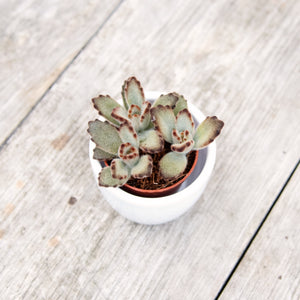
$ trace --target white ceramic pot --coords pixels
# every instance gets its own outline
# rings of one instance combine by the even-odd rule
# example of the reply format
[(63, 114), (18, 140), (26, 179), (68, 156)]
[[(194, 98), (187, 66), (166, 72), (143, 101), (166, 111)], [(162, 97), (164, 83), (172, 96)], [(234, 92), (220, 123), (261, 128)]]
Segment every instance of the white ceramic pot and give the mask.
[[(216, 145), (214, 141), (206, 148), (199, 151), (199, 156), (197, 164), (193, 172), (181, 186), (179, 190), (175, 194), (163, 197), (147, 198), (133, 195), (119, 188), (110, 188), (98, 187), (106, 200), (119, 214), (132, 221), (142, 224), (152, 225), (165, 223), (174, 220), (191, 208), (200, 197), (204, 190), (212, 173), (215, 162), (216, 154)], [(102, 168), (99, 162), (93, 159), (93, 151), (95, 144), (90, 140), (89, 149), (90, 163), (98, 186), (98, 175)], [(196, 126), (206, 118), (193, 104), (188, 103), (189, 111), (192, 113)], [(145, 92), (146, 100), (155, 100), (162, 94), (156, 92)]]

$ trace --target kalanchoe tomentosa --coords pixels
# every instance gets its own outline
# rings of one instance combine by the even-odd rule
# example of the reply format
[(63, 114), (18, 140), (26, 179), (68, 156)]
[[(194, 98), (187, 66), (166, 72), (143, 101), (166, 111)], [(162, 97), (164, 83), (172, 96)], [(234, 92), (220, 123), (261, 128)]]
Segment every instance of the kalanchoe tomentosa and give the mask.
[(121, 186), (127, 182), (132, 177), (138, 179), (150, 176), (152, 171), (153, 164), (151, 155), (139, 155), (138, 141), (137, 136), (132, 126), (128, 123), (123, 123), (118, 130), (112, 125), (107, 122), (103, 122), (99, 120), (89, 122), (89, 126), (88, 131), (92, 138), (92, 140), (96, 145), (94, 152), (94, 158), (100, 160), (108, 160), (113, 159), (110, 165), (104, 168), (99, 175), (99, 185), (108, 187), (110, 186), (114, 187)]
[(135, 77), (131, 77), (124, 82), (122, 89), (123, 106), (109, 96), (102, 95), (92, 99), (95, 108), (106, 121), (97, 120), (89, 122), (88, 132), (96, 146), (94, 150), (94, 158), (101, 161), (111, 160), (110, 166), (104, 167), (99, 175), (99, 185), (109, 187), (123, 186), (130, 178), (139, 179), (151, 176), (153, 165), (152, 155), (164, 151), (165, 142), (170, 145), (171, 151), (165, 154), (159, 161), (160, 174), (167, 180), (177, 179), (185, 170), (188, 162), (187, 155), (190, 151), (199, 150), (209, 145), (219, 134), (224, 124), (216, 117), (208, 117), (196, 128), (191, 114), (188, 110), (187, 102), (182, 95), (171, 93), (161, 96), (152, 104), (145, 100), (144, 92), (139, 81)]
[(110, 186), (115, 187), (124, 185), (131, 177), (138, 179), (150, 176), (152, 171), (153, 164), (152, 159), (150, 155), (144, 155), (140, 156), (138, 148), (129, 143), (124, 143), (119, 147), (118, 154), (120, 158), (116, 158), (112, 160), (110, 166), (103, 168), (99, 175), (99, 185), (108, 187)]
[(118, 127), (123, 123), (130, 123), (138, 136), (139, 147), (145, 152), (150, 153), (157, 153), (162, 151), (164, 142), (162, 137), (159, 132), (154, 130), (151, 120), (150, 107), (151, 109), (151, 103), (145, 100), (144, 92), (139, 81), (135, 77), (131, 77), (127, 79), (122, 87), (122, 95), (124, 107), (123, 107), (116, 101), (106, 94), (106, 96), (102, 95), (92, 99), (94, 106), (103, 117), (113, 124)]
[(207, 117), (195, 130), (195, 125), (191, 114), (186, 107), (175, 116), (173, 109), (169, 106), (158, 105), (158, 106), (152, 108), (151, 112), (154, 118), (154, 123), (157, 129), (162, 135), (166, 142), (170, 143), (172, 152), (167, 153), (160, 161), (160, 169), (163, 176), (170, 179), (175, 178), (184, 172), (187, 164), (187, 159), (186, 154), (193, 150), (199, 150), (209, 145), (220, 133), (224, 123), (216, 117)]

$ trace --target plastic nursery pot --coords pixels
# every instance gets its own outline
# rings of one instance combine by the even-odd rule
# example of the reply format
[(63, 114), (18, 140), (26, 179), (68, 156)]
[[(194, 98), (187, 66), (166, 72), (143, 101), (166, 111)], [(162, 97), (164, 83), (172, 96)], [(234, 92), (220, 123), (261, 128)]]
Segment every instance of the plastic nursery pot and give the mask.
[(124, 190), (135, 195), (143, 197), (162, 197), (170, 195), (176, 192), (177, 192), (181, 185), (192, 173), (196, 166), (198, 159), (199, 154), (198, 151), (195, 151), (195, 155), (193, 163), (190, 169), (183, 178), (182, 178), (177, 182), (172, 185), (165, 188), (160, 189), (156, 190), (147, 190), (134, 187), (127, 184), (126, 184), (121, 188)]
[[(207, 184), (212, 173), (215, 162), (216, 154), (216, 145), (214, 141), (206, 148), (198, 151), (198, 159), (190, 175), (182, 183), (176, 192), (167, 196), (155, 197), (149, 197), (134, 195), (120, 188), (114, 188), (98, 187), (107, 202), (121, 215), (132, 221), (142, 224), (152, 225), (165, 223), (174, 220), (189, 210), (200, 198)], [(97, 160), (93, 159), (94, 142), (90, 141), (89, 146), (89, 151), (90, 161), (95, 179), (98, 186), (98, 175), (101, 170), (101, 165)], [(206, 118), (192, 103), (188, 103), (189, 109), (193, 116), (196, 126)], [(145, 92), (146, 100), (155, 100), (162, 94), (156, 92)]]
[[(182, 178), (178, 181), (172, 185), (165, 188), (154, 190), (149, 190), (137, 188), (127, 184), (123, 186), (120, 188), (134, 195), (138, 196), (151, 198), (152, 197), (162, 197), (173, 194), (174, 193), (178, 190), (183, 182), (191, 175), (195, 168), (197, 163), (199, 154), (198, 151), (195, 151), (195, 155), (194, 160), (190, 169), (183, 178)], [(105, 162), (105, 165), (108, 166), (108, 162)]]

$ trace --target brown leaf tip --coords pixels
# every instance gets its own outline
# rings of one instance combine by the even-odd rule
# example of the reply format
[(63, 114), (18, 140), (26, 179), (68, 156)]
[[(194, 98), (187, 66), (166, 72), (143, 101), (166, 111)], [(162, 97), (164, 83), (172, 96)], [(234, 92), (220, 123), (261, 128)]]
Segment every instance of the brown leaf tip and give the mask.
[(141, 121), (142, 121), (144, 120), (146, 115), (149, 113), (150, 113), (151, 105), (151, 103), (147, 101), (146, 100), (147, 105), (146, 103), (146, 107), (143, 112), (141, 117)]
[(127, 177), (127, 175), (117, 175), (116, 168), (116, 161), (112, 161), (110, 166), (111, 170), (111, 172), (112, 178), (120, 180), (126, 179)]
[(130, 160), (135, 158), (138, 157), (138, 153), (131, 153), (133, 154), (129, 154), (123, 157), (126, 159), (129, 159)]
[(151, 103), (148, 101), (146, 101), (146, 106), (144, 112), (144, 114), (148, 113), (150, 111), (151, 107)]
[(129, 109), (128, 112), (130, 114), (134, 113), (132, 112), (136, 110), (140, 112), (141, 110), (141, 109), (138, 105), (134, 104), (132, 104)]
[(135, 138), (137, 138), (137, 136), (136, 132), (134, 128), (128, 121), (129, 120), (125, 120), (120, 126), (118, 130), (119, 132), (121, 131), (123, 127), (127, 127), (130, 133), (132, 133)]
[(213, 122), (216, 126), (216, 136), (218, 136), (219, 135), (221, 131), (224, 126), (224, 122), (216, 117), (217, 116), (211, 116), (213, 117), (208, 117), (205, 119), (209, 119), (213, 120)]
[(153, 167), (153, 160), (151, 156), (149, 155), (147, 155), (147, 158), (149, 163), (145, 172), (138, 174), (136, 174), (132, 175), (133, 178), (140, 179), (147, 177), (149, 177), (151, 175)]
[(123, 159), (124, 160), (130, 160), (135, 158), (139, 156), (139, 153), (137, 148), (133, 147), (131, 143), (122, 143), (119, 149), (119, 157)]
[(212, 139), (211, 137), (203, 146), (204, 147), (208, 146), (208, 145), (214, 141), (216, 137), (220, 134), (222, 129), (224, 125), (224, 122), (220, 120), (215, 116), (211, 116), (213, 117), (206, 117), (205, 121), (206, 120), (211, 120), (212, 122), (215, 126), (213, 133)]
[(100, 95), (97, 97), (92, 98), (93, 107), (98, 111), (99, 115), (103, 116), (103, 115), (100, 110), (96, 102), (97, 99), (110, 97), (109, 95), (103, 96), (105, 95)]
[(177, 130), (175, 129), (173, 129), (172, 132), (172, 136), (179, 142), (180, 142), (181, 138)]
[[(144, 92), (141, 84), (140, 81), (139, 82), (135, 76), (131, 76), (133, 77), (130, 77), (126, 80), (125, 81), (122, 87), (122, 95), (124, 95), (124, 96), (128, 93), (128, 89), (129, 85), (131, 82), (135, 82), (137, 85), (140, 91), (143, 98), (145, 98)], [(127, 96), (125, 97), (126, 99), (127, 101)]]
[(194, 127), (194, 121), (192, 115), (188, 109), (186, 108), (184, 108), (184, 109), (180, 111), (177, 115), (176, 119), (178, 119), (178, 116), (182, 114), (183, 114), (187, 115), (190, 121), (191, 121), (192, 127)]
[(114, 188), (119, 186), (117, 184), (112, 186), (110, 185), (103, 184), (101, 181), (101, 171), (98, 176), (98, 185), (101, 187), (113, 187)]
[(122, 123), (126, 122), (127, 120), (127, 119), (123, 117), (116, 113), (116, 112), (118, 109), (118, 107), (117, 107), (113, 109), (111, 113), (111, 116), (118, 121)]

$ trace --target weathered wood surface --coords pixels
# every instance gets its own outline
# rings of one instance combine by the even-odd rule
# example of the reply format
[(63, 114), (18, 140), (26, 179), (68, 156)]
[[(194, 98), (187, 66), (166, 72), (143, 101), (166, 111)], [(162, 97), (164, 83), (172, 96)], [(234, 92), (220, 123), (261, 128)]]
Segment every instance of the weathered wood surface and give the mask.
[(226, 299), (292, 299), (300, 299), (300, 229), (299, 225), (300, 209), (300, 171), (299, 166), (296, 172), (274, 208), (271, 212), (269, 217), (251, 246), (245, 257), (229, 282), (221, 298)]
[[(300, 50), (298, 17), (300, 12), (300, 1), (183, 1), (145, 1), (129, 0), (124, 2), (41, 101), (0, 152), (0, 188), (1, 192), (0, 213), (0, 291), (3, 299), (211, 299), (215, 297), (293, 169), (299, 158), (299, 78), (298, 67)], [(189, 213), (172, 223), (151, 227), (134, 224), (117, 215), (105, 202), (96, 187), (88, 161), (87, 121), (96, 117), (88, 99), (100, 93), (118, 97), (123, 80), (134, 73), (148, 90), (180, 91), (206, 114), (216, 114), (227, 123), (218, 141), (217, 163), (213, 177), (202, 198)]]
[(102, 24), (106, 22), (112, 12), (117, 8), (120, 0), (87, 1), (83, 0), (71, 2), (64, 0), (57, 0), (53, 1), (41, 0), (10, 1), (0, 0), (0, 97), (1, 101), (0, 120), (0, 145), (5, 140), (34, 106), (51, 85), (85, 45)]

